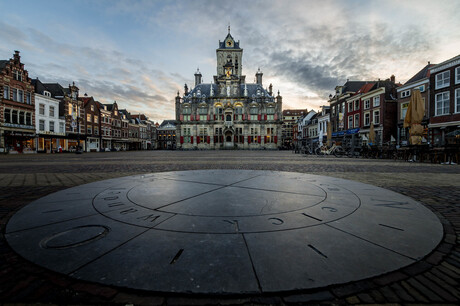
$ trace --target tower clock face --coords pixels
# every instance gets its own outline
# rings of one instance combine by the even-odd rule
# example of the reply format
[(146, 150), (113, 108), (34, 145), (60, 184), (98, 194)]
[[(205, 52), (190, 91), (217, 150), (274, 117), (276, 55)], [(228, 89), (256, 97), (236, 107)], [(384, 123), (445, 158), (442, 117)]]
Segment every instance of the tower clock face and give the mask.
[(227, 46), (230, 47), (232, 46), (232, 41), (230, 40), (227, 41)]

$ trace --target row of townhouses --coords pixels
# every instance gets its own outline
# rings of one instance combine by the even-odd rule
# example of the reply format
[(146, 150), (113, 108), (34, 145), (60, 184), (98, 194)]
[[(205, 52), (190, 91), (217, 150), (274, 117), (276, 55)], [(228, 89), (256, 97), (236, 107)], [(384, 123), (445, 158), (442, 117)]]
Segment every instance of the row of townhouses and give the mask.
[(118, 103), (103, 104), (86, 95), (79, 97), (79, 88), (72, 84), (66, 88), (57, 83), (43, 83), (38, 79), (31, 79), (20, 58), (19, 51), (15, 51), (13, 58), (0, 61), (0, 152), (19, 153), (51, 152), (66, 151), (86, 151), (131, 150), (151, 149), (155, 148), (157, 141), (157, 125), (142, 114), (132, 114), (125, 109), (119, 109)]
[(369, 81), (348, 81), (343, 85), (335, 87), (335, 94), (329, 96), (329, 106), (323, 106), (321, 111), (317, 113), (313, 111), (307, 112), (297, 121), (297, 125), (294, 129), (296, 145), (302, 145), (325, 141), (328, 132), (327, 125), (331, 125), (332, 140), (354, 142), (354, 145), (364, 145), (368, 143), (369, 133), (372, 124), (376, 135), (375, 144), (382, 145), (389, 143), (404, 146), (409, 144), (409, 135), (408, 128), (403, 127), (404, 120), (413, 90), (419, 90), (425, 105), (425, 113), (422, 122), (424, 129), (423, 143), (435, 146), (444, 146), (450, 137), (460, 137), (460, 92), (460, 55), (438, 64), (429, 63), (412, 77), (404, 84), (396, 83), (394, 75), (385, 80)]

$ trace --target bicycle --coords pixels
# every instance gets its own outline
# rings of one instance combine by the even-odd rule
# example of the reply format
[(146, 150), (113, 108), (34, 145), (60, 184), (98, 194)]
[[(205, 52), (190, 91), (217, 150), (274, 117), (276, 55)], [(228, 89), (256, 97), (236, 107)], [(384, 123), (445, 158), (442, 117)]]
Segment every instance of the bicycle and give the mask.
[(318, 155), (329, 155), (333, 154), (336, 157), (341, 157), (345, 155), (345, 150), (340, 146), (336, 146), (338, 145), (334, 144), (329, 148), (327, 148), (327, 146), (318, 147), (315, 152)]

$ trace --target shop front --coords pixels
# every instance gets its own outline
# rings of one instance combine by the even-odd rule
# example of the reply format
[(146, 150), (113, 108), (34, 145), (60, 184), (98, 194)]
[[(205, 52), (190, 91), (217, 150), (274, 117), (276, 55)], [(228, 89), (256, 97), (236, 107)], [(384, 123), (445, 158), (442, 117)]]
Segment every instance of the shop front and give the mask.
[(64, 151), (67, 146), (66, 145), (66, 141), (65, 136), (61, 135), (40, 134), (37, 140), (37, 152), (44, 153), (49, 153), (60, 152)]
[(32, 153), (36, 153), (36, 149), (35, 140), (36, 136), (35, 132), (30, 129), (18, 129), (10, 130), (7, 128), (2, 130), (2, 136), (4, 144), (2, 152), (13, 154), (18, 154), (25, 153), (23, 154)]
[(100, 150), (100, 139), (97, 137), (87, 137), (86, 144), (86, 152), (99, 152)]

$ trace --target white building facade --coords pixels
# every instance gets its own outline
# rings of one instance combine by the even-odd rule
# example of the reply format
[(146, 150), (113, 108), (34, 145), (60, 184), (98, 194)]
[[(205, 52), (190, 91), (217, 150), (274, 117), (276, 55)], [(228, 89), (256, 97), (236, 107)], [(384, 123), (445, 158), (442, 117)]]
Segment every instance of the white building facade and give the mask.
[(37, 143), (36, 147), (38, 151), (53, 152), (65, 147), (65, 120), (60, 118), (59, 117), (59, 100), (52, 98), (51, 93), (47, 91), (43, 91), (43, 94), (35, 93), (35, 118), (37, 139)]

